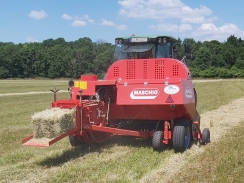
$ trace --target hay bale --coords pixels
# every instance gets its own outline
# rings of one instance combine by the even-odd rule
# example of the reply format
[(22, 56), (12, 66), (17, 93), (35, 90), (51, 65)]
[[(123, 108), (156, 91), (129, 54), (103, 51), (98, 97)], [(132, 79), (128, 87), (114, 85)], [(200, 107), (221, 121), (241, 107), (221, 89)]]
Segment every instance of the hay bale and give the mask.
[(34, 114), (33, 116), (32, 114), (32, 120), (33, 128), (34, 138), (44, 138), (42, 137), (50, 138), (54, 138), (66, 132), (70, 129), (74, 127), (74, 122), (75, 122), (74, 118), (74, 114), (75, 110), (73, 109), (72, 109), (71, 109), (51, 108)]

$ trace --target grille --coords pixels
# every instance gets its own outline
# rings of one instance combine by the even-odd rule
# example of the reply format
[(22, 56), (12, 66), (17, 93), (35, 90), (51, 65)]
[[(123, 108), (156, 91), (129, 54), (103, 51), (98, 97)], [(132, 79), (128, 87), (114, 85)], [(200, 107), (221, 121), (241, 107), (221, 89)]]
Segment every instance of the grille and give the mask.
[(143, 79), (147, 79), (147, 61), (143, 61)]
[(127, 71), (126, 76), (127, 74), (127, 79), (135, 79), (135, 61), (127, 61)]
[(178, 76), (179, 72), (179, 66), (177, 65), (173, 65), (173, 76)]
[(114, 77), (119, 77), (119, 67), (114, 67), (114, 71), (113, 74), (114, 72)]
[(164, 79), (164, 60), (155, 60), (155, 79)]

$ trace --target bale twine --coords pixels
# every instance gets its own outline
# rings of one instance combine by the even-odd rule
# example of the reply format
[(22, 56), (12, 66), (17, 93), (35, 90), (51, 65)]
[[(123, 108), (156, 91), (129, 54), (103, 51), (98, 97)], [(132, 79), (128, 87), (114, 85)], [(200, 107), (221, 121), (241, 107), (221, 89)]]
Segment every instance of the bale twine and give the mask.
[(74, 116), (75, 109), (68, 109), (52, 108), (34, 114), (33, 116), (32, 114), (32, 120), (33, 128), (34, 138), (54, 138), (66, 132), (70, 129), (74, 127), (74, 121), (75, 123)]

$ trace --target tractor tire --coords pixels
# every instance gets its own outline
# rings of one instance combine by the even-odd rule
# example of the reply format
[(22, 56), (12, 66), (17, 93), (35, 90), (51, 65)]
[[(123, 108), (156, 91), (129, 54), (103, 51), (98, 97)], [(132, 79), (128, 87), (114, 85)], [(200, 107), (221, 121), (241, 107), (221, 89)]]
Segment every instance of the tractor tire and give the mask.
[(195, 101), (195, 107), (197, 107), (197, 93), (194, 87), (194, 91)]
[(205, 128), (202, 133), (202, 144), (204, 145), (210, 142), (210, 132), (208, 128)]
[(175, 152), (182, 152), (189, 148), (190, 148), (192, 139), (192, 134), (190, 124), (188, 121), (179, 121), (174, 128), (173, 133), (173, 147)]
[(163, 136), (163, 132), (161, 131), (156, 131), (153, 135), (152, 142), (152, 146), (154, 150), (158, 151), (162, 151), (164, 146), (163, 142), (162, 142), (164, 137)]
[(76, 147), (82, 145), (83, 143), (79, 141), (77, 137), (75, 136), (69, 136), (69, 140), (72, 147)]

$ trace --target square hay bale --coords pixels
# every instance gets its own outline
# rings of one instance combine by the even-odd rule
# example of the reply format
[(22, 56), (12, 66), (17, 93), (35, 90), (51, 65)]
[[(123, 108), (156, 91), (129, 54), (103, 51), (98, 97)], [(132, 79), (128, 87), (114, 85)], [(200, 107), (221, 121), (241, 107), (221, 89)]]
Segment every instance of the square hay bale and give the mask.
[(56, 108), (52, 108), (34, 114), (33, 116), (32, 114), (32, 120), (33, 128), (34, 138), (45, 138), (43, 137), (50, 138), (54, 138), (66, 132), (70, 129), (74, 127), (74, 122), (75, 122), (74, 118), (75, 114), (75, 109), (66, 109)]

